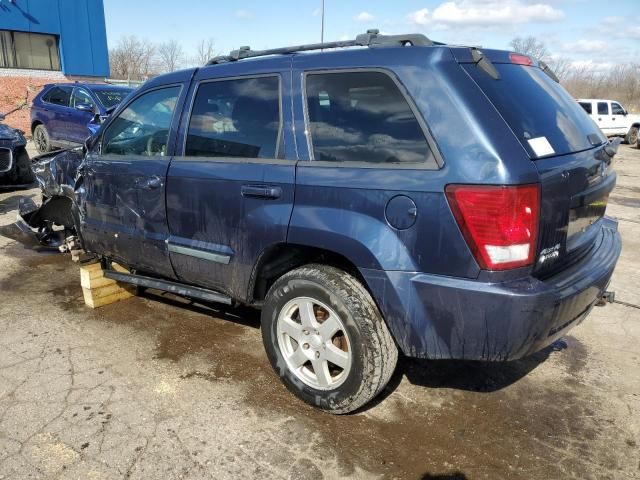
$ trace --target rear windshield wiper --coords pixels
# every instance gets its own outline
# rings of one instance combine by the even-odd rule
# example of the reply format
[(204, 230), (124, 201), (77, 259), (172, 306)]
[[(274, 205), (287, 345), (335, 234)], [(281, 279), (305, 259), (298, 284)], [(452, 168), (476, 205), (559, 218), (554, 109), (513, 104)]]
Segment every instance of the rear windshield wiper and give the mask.
[(500, 80), (500, 75), (495, 67), (489, 58), (485, 56), (485, 54), (476, 47), (472, 47), (470, 48), (473, 60), (476, 66), (491, 77), (496, 80)]

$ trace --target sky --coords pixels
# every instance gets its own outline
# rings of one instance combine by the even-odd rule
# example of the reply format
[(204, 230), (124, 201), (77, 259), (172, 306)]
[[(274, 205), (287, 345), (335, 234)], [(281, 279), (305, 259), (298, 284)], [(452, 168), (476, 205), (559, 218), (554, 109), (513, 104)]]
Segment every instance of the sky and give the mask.
[[(636, 0), (434, 0), (430, 1), (418, 0), (325, 0), (325, 41), (350, 39), (372, 27), (389, 34), (420, 32), (435, 40), (451, 43), (470, 44), (493, 48), (508, 48), (509, 41), (516, 36), (535, 36), (542, 40), (554, 56), (566, 58), (577, 64), (592, 64), (599, 69), (623, 62), (640, 62), (640, 1)], [(213, 37), (218, 55), (247, 44), (258, 49), (319, 42), (321, 29), (321, 0), (287, 0), (269, 1), (245, 0), (241, 2), (206, 0), (104, 0), (109, 47), (114, 47), (122, 36), (133, 35), (155, 42), (176, 39), (188, 55), (195, 53), (198, 43)]]

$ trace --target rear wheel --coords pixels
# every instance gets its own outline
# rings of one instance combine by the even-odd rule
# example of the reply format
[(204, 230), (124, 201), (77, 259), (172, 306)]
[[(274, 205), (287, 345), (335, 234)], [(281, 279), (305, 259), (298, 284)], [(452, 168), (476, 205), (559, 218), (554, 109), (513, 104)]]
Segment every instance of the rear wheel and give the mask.
[(309, 265), (284, 274), (269, 290), (262, 313), (262, 332), (264, 345), (272, 366), (289, 389), (307, 403), (335, 414), (348, 413), (362, 406), (379, 394), (388, 382), (396, 366), (398, 353), (396, 346), (371, 296), (358, 280), (341, 270), (323, 265)]
[(625, 138), (627, 143), (632, 146), (637, 144), (637, 143), (639, 139), (639, 131), (638, 127), (631, 127), (628, 133)]
[(52, 148), (49, 134), (45, 126), (40, 124), (35, 127), (33, 134), (33, 138), (37, 151), (42, 154), (50, 152)]

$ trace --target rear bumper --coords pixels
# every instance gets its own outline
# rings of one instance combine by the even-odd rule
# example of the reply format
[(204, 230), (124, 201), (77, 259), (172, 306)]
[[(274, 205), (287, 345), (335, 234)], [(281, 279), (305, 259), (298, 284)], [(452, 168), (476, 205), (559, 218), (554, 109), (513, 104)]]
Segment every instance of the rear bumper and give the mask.
[(621, 250), (621, 240), (616, 221), (607, 218), (602, 221), (601, 231), (592, 249), (582, 260), (558, 274), (543, 281), (530, 277), (494, 284), (472, 280), (406, 272), (388, 272), (363, 269), (362, 272), (398, 344), (407, 356), (438, 359), (464, 359), (498, 361), (518, 359), (541, 349), (550, 344), (584, 319), (608, 286)]

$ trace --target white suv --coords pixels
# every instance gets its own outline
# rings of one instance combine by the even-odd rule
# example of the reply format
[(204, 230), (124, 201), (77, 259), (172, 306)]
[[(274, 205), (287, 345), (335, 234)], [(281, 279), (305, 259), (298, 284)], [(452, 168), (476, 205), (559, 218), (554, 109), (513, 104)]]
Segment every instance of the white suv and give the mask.
[(635, 145), (638, 140), (638, 134), (640, 127), (640, 115), (636, 115), (630, 114), (616, 101), (600, 99), (578, 99), (578, 102), (596, 123), (605, 135), (610, 136), (624, 136), (626, 141), (631, 145)]

